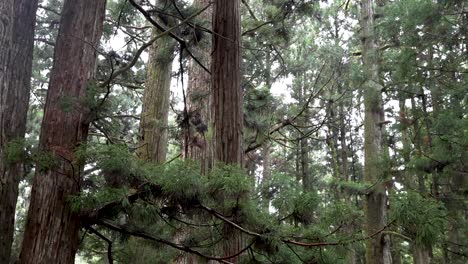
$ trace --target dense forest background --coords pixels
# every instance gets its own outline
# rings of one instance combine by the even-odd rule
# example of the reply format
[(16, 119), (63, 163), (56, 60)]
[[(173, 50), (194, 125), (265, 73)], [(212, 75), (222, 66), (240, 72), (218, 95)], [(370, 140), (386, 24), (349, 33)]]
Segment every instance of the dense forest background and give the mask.
[(268, 263), (465, 264), (468, 260), (468, 1), (461, 0), (64, 0), (0, 0), (0, 264), (15, 263)]

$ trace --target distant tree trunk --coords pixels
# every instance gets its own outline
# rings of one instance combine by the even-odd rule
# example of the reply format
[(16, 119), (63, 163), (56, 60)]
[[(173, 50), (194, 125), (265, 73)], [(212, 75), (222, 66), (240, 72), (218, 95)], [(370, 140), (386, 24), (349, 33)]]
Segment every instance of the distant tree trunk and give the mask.
[[(326, 142), (330, 151), (330, 165), (332, 172), (332, 176), (338, 181), (343, 181), (342, 175), (340, 172), (341, 168), (340, 167), (339, 157), (338, 142), (338, 127), (333, 121), (337, 119), (337, 114), (335, 111), (336, 106), (332, 100), (327, 100), (326, 105), (326, 113), (328, 120), (331, 120), (327, 127), (328, 131), (327, 132), (327, 138)], [(334, 190), (333, 196), (338, 199), (342, 198), (344, 196), (340, 192), (340, 190)], [(332, 91), (329, 92), (332, 93)]]
[(55, 49), (54, 64), (52, 69), (42, 125), (39, 147), (44, 158), (51, 157), (54, 161), (49, 160), (48, 164), (37, 164), (31, 195), (31, 199), (19, 263), (73, 263), (79, 240), (78, 233), (80, 226), (79, 215), (72, 211), (67, 200), (70, 196), (80, 194), (82, 180), (81, 166), (74, 156), (74, 151), (81, 143), (86, 141), (89, 125), (81, 101), (85, 95), (88, 81), (92, 78), (97, 54), (96, 49), (100, 39), (105, 12), (105, 0), (66, 0), (62, 12), (60, 27)]
[[(387, 198), (385, 186), (381, 184), (385, 176), (385, 172), (382, 169), (384, 153), (382, 146), (382, 140), (384, 115), (381, 91), (381, 86), (379, 78), (379, 58), (375, 31), (374, 16), (374, 5), (373, 0), (362, 0), (361, 5), (362, 50), (365, 81), (363, 88), (364, 92), (365, 120), (364, 118), (364, 181), (374, 186), (369, 191), (365, 198), (365, 232), (367, 236), (371, 235), (385, 227), (386, 223), (386, 218)], [(366, 264), (391, 264), (390, 246), (388, 236), (379, 233), (366, 241)]]
[[(202, 174), (205, 174), (212, 165), (213, 155), (213, 150), (211, 138), (207, 138), (208, 127), (211, 123), (212, 115), (211, 111), (212, 99), (210, 92), (211, 84), (211, 75), (206, 71), (191, 58), (189, 65), (189, 80), (187, 94), (187, 107), (191, 117), (190, 124), (191, 126), (187, 136), (187, 157), (191, 159), (200, 161)], [(194, 53), (197, 58), (205, 67), (210, 68), (211, 62), (211, 39), (207, 36), (203, 35), (200, 39), (195, 39)], [(212, 16), (212, 8), (209, 8), (198, 17), (203, 21), (203, 26), (210, 28)], [(195, 0), (193, 4), (195, 8), (199, 9), (203, 8), (209, 4), (211, 0)], [(195, 38), (199, 38), (195, 31)]]
[(413, 257), (413, 264), (427, 264), (431, 263), (431, 255), (430, 257), (431, 252), (431, 248), (414, 244), (413, 245), (412, 253)]
[[(341, 179), (347, 182), (351, 182), (352, 180), (349, 173), (349, 161), (348, 163), (349, 150), (346, 138), (347, 125), (346, 122), (346, 108), (344, 102), (340, 102), (339, 107), (339, 126), (340, 140), (341, 150), (340, 148), (341, 164), (340, 168), (341, 174)], [(353, 264), (357, 263), (357, 255), (356, 248), (351, 245), (346, 254), (346, 264)], [(356, 225), (354, 221), (350, 221), (344, 228), (344, 232), (348, 235), (352, 235), (356, 230)], [(344, 192), (343, 194), (345, 197), (345, 201), (351, 208), (352, 204), (352, 194)]]
[[(176, 43), (171, 37), (166, 35), (160, 38), (153, 43), (150, 49), (150, 54), (147, 66), (147, 73), (141, 117), (140, 128), (140, 147), (138, 150), (138, 154), (141, 159), (152, 162), (161, 163), (165, 161), (167, 152), (168, 122), (169, 107), (172, 65)], [(162, 7), (173, 6), (166, 0), (158, 1), (158, 5)], [(162, 32), (153, 27), (152, 35), (153, 37)]]
[[(0, 3), (0, 224), (0, 263), (10, 263), (11, 249), (13, 240), (15, 212), (18, 193), (18, 185), (24, 173), (20, 155), (11, 160), (6, 159), (6, 147), (16, 140), (23, 140), (25, 135), (27, 114), (29, 102), (34, 36), (34, 30), (38, 0), (6, 0)], [(19, 148), (12, 151), (21, 151)], [(19, 143), (16, 147), (22, 147)]]
[[(302, 132), (299, 136), (299, 156), (300, 178), (302, 181), (303, 190), (306, 192), (309, 192), (313, 190), (312, 181), (311, 176), (309, 170), (309, 153), (310, 151), (309, 140), (306, 134)], [(302, 74), (300, 78), (300, 87), (297, 88), (300, 89), (299, 95), (300, 105), (302, 107), (306, 107), (302, 114), (298, 119), (298, 123), (300, 127), (307, 127), (309, 123), (309, 112), (308, 107), (305, 106), (306, 102), (305, 102), (307, 90), (305, 84), (305, 74)]]
[(309, 149), (308, 138), (304, 137), (300, 139), (300, 157), (301, 177), (304, 191), (311, 191), (313, 190), (311, 177), (310, 178), (309, 167)]
[[(271, 142), (268, 141), (264, 143), (262, 151), (263, 165), (262, 179), (262, 183), (267, 184), (271, 179)], [(270, 196), (269, 191), (266, 187), (263, 191), (263, 200), (262, 205), (268, 212), (269, 208), (270, 201), (269, 194)]]
[[(211, 120), (211, 104), (212, 100), (210, 92), (211, 84), (211, 75), (206, 71), (192, 59), (190, 59), (188, 69), (189, 80), (187, 91), (187, 112), (189, 115), (188, 126), (184, 132), (183, 145), (183, 154), (185, 158), (191, 159), (200, 162), (201, 172), (204, 176), (212, 166), (213, 158), (213, 148), (211, 140), (207, 134)], [(200, 35), (193, 31), (194, 41), (195, 46), (191, 49), (195, 56), (205, 67), (210, 68), (211, 60), (211, 38), (206, 35)], [(199, 263), (205, 263), (206, 261), (192, 254), (186, 253), (181, 253), (173, 260), (173, 264)], [(206, 28), (211, 28), (212, 8), (210, 7), (197, 17), (202, 21), (198, 26), (202, 26)], [(193, 7), (200, 10), (210, 4), (211, 0), (194, 0)], [(181, 241), (186, 237), (186, 233), (182, 233), (175, 239)]]
[[(270, 123), (268, 119), (266, 139), (263, 144), (262, 151), (263, 168), (262, 175), (262, 182), (266, 187), (271, 179), (271, 142), (269, 136), (270, 127)], [(265, 79), (266, 87), (270, 92), (272, 84), (271, 69), (272, 61), (271, 57), (270, 52), (267, 52), (265, 59)], [(270, 203), (270, 199), (269, 188), (265, 188), (261, 191), (263, 192), (262, 197), (263, 198), (262, 205), (268, 213)], [(271, 109), (269, 107), (265, 109), (263, 114), (268, 117), (271, 113)]]
[[(213, 41), (212, 64), (211, 70), (212, 76), (213, 109), (214, 145), (214, 160), (230, 164), (236, 164), (242, 167), (243, 155), (243, 115), (242, 111), (243, 95), (240, 84), (240, 43), (241, 39), (240, 30), (240, 0), (216, 0), (213, 12)], [(241, 250), (242, 244), (242, 235), (237, 231), (232, 228), (227, 226), (223, 231), (226, 238), (223, 248), (223, 256), (229, 256), (237, 253)], [(238, 257), (228, 260), (237, 264)]]

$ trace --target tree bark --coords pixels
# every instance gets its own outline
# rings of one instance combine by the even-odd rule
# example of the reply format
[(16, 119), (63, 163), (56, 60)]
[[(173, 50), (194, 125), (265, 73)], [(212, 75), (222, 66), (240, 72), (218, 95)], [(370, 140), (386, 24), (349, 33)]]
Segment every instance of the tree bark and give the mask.
[[(362, 0), (361, 5), (362, 50), (365, 81), (363, 85), (364, 93), (365, 118), (364, 121), (364, 181), (373, 186), (366, 195), (364, 208), (365, 218), (365, 234), (370, 235), (385, 227), (386, 223), (386, 218), (387, 198), (385, 186), (381, 184), (386, 174), (382, 169), (384, 153), (382, 146), (382, 141), (384, 114), (379, 75), (377, 38), (374, 30), (375, 26), (374, 21), (374, 5), (373, 0)], [(387, 235), (379, 234), (374, 236), (366, 241), (366, 264), (387, 264), (391, 263), (391, 258), (389, 240)]]
[[(141, 116), (140, 129), (140, 147), (138, 150), (138, 154), (141, 159), (150, 162), (161, 163), (165, 161), (167, 152), (168, 122), (169, 107), (172, 65), (176, 43), (170, 36), (163, 36), (154, 42), (150, 49), (150, 54), (147, 66), (147, 75)], [(161, 7), (173, 6), (165, 0), (157, 2)], [(159, 29), (153, 28), (152, 36), (162, 33)]]
[[(213, 13), (213, 41), (212, 64), (211, 70), (212, 78), (213, 108), (212, 107), (214, 134), (214, 160), (229, 164), (235, 164), (242, 167), (243, 155), (243, 115), (242, 111), (243, 95), (240, 84), (240, 46), (241, 36), (240, 31), (241, 27), (240, 22), (240, 0), (216, 0)], [(239, 252), (243, 244), (241, 232), (234, 230), (231, 226), (226, 226), (223, 231), (223, 235), (227, 238), (222, 249), (224, 256), (229, 256)], [(239, 257), (227, 260), (234, 263), (238, 263)], [(237, 218), (234, 214), (233, 218)]]
[[(187, 158), (200, 161), (203, 175), (212, 167), (213, 155), (212, 139), (207, 135), (212, 117), (212, 98), (210, 93), (211, 83), (211, 76), (192, 59), (189, 65), (189, 80), (187, 96), (187, 100), (188, 112), (192, 114), (191, 127), (192, 129), (188, 131), (188, 142), (185, 142), (188, 148)], [(199, 39), (195, 39), (194, 54), (200, 62), (208, 68), (210, 68), (211, 62), (211, 41), (209, 37), (204, 36)], [(198, 17), (206, 24), (210, 24), (212, 17), (212, 8), (209, 8)], [(193, 6), (200, 9), (210, 4), (210, 0), (195, 0)]]
[(62, 12), (60, 27), (55, 49), (54, 60), (46, 102), (39, 145), (42, 156), (52, 158), (53, 161), (37, 166), (31, 194), (31, 200), (19, 263), (73, 263), (79, 242), (78, 232), (80, 227), (79, 214), (72, 210), (67, 199), (80, 193), (82, 183), (81, 166), (74, 156), (74, 150), (82, 143), (86, 141), (89, 124), (86, 120), (88, 115), (81, 101), (85, 95), (88, 81), (92, 78), (97, 54), (96, 49), (100, 39), (105, 12), (105, 0), (66, 0)]
[(243, 156), (242, 144), (243, 138), (243, 118), (242, 109), (243, 95), (240, 84), (240, 23), (239, 0), (216, 0), (213, 15), (213, 42), (212, 65), (213, 113), (215, 155), (215, 159), (229, 164), (242, 164)]
[[(13, 240), (15, 212), (18, 193), (18, 183), (24, 177), (21, 156), (17, 157), (13, 160), (6, 160), (6, 147), (16, 140), (24, 140), (31, 83), (34, 32), (38, 0), (11, 0), (0, 3), (0, 224), (0, 263), (10, 263), (11, 249)], [(22, 144), (18, 144), (15, 148), (20, 148)], [(21, 153), (22, 149), (14, 149)]]
[[(183, 146), (183, 154), (185, 158), (191, 159), (200, 162), (200, 167), (202, 175), (206, 174), (212, 166), (213, 160), (213, 150), (212, 141), (208, 133), (209, 126), (211, 122), (211, 106), (212, 98), (210, 93), (211, 83), (211, 76), (192, 59), (189, 60), (188, 73), (189, 78), (187, 92), (186, 104), (188, 117), (188, 125), (184, 131)], [(193, 32), (194, 38), (194, 46), (191, 50), (195, 56), (205, 67), (210, 68), (211, 62), (211, 39), (205, 35), (199, 35), (196, 31)], [(207, 263), (207, 261), (197, 256), (187, 253), (181, 253), (173, 260), (173, 264), (199, 263)], [(207, 28), (211, 28), (212, 8), (210, 7), (197, 17), (201, 22), (200, 26)], [(203, 8), (210, 4), (211, 0), (194, 0), (193, 7), (198, 10)], [(180, 233), (177, 239), (182, 241), (187, 235), (187, 233)], [(202, 221), (201, 218), (196, 220)]]

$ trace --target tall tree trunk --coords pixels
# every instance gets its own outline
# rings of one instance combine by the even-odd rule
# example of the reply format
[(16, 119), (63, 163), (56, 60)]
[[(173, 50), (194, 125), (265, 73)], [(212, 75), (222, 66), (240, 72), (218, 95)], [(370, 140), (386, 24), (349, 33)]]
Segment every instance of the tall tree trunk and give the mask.
[(213, 117), (214, 131), (215, 159), (229, 164), (242, 164), (243, 158), (242, 141), (243, 143), (243, 116), (242, 111), (243, 95), (240, 83), (240, 25), (239, 0), (216, 0), (213, 15), (213, 42), (212, 63)]
[[(364, 92), (365, 117), (364, 124), (364, 181), (374, 186), (369, 191), (365, 199), (365, 233), (369, 236), (385, 227), (386, 223), (386, 218), (387, 198), (385, 186), (379, 182), (383, 181), (385, 174), (382, 169), (384, 153), (382, 146), (382, 139), (384, 120), (384, 115), (378, 64), (379, 60), (374, 20), (374, 5), (373, 0), (362, 0), (361, 5), (362, 50), (365, 81), (363, 88)], [(366, 264), (387, 264), (391, 263), (390, 245), (388, 237), (380, 233), (374, 236), (366, 241)]]
[[(211, 83), (211, 75), (201, 67), (191, 58), (188, 69), (189, 79), (187, 97), (187, 105), (190, 116), (190, 127), (187, 138), (189, 142), (185, 142), (187, 149), (187, 157), (194, 160), (198, 160), (201, 164), (201, 170), (204, 175), (208, 170), (212, 165), (213, 157), (213, 150), (211, 138), (207, 138), (208, 127), (211, 123), (212, 115), (212, 98), (210, 93)], [(199, 36), (195, 31), (195, 46), (193, 50), (196, 57), (205, 67), (210, 68), (211, 62), (211, 39), (207, 36)], [(212, 16), (212, 8), (209, 8), (198, 17), (203, 21), (203, 26), (210, 28)], [(210, 0), (195, 0), (193, 4), (195, 8), (200, 9), (205, 7), (210, 4)]]
[[(190, 59), (188, 69), (189, 80), (188, 85), (186, 102), (187, 106), (188, 122), (184, 135), (183, 150), (184, 157), (190, 159), (200, 162), (201, 173), (205, 175), (212, 166), (213, 158), (213, 147), (210, 139), (207, 134), (211, 120), (211, 104), (212, 100), (210, 92), (211, 84), (211, 75), (206, 71), (192, 59)], [(199, 34), (195, 30), (194, 35), (194, 46), (192, 51), (196, 57), (206, 68), (210, 68), (211, 62), (211, 40), (208, 36)], [(198, 263), (206, 263), (206, 260), (189, 253), (182, 253), (174, 259), (173, 264)], [(206, 28), (211, 28), (212, 8), (210, 7), (197, 17), (201, 20), (201, 24), (196, 26), (202, 26)], [(194, 0), (193, 7), (200, 10), (210, 4), (211, 0)], [(187, 233), (180, 233), (175, 240), (181, 241), (186, 237)]]
[[(165, 161), (167, 152), (168, 122), (172, 65), (176, 43), (171, 37), (166, 35), (160, 38), (153, 43), (150, 49), (150, 54), (147, 66), (147, 75), (141, 116), (140, 129), (140, 143), (141, 147), (138, 150), (138, 154), (141, 159), (152, 162), (161, 163)], [(166, 0), (158, 1), (158, 6), (162, 7), (173, 6)], [(152, 35), (153, 37), (162, 32), (153, 27)], [(169, 18), (168, 21), (173, 21)]]
[[(242, 167), (243, 155), (243, 115), (242, 111), (243, 95), (240, 83), (240, 43), (241, 39), (240, 30), (240, 0), (216, 0), (213, 12), (213, 41), (212, 64), (211, 70), (212, 78), (213, 108), (212, 107), (214, 134), (214, 160), (229, 164), (236, 164)], [(226, 227), (223, 232), (227, 239), (224, 243), (223, 250), (223, 256), (229, 256), (237, 253), (241, 250), (242, 244), (242, 237), (239, 232), (230, 227)], [(237, 264), (238, 257), (228, 260)]]
[[(266, 139), (263, 144), (262, 151), (262, 161), (263, 165), (262, 178), (262, 182), (265, 186), (262, 192), (262, 206), (268, 213), (271, 198), (269, 192), (268, 184), (271, 179), (271, 149), (272, 145), (269, 137), (270, 125), (270, 119), (268, 117), (267, 120), (268, 123), (266, 132)], [(267, 52), (265, 59), (265, 79), (266, 87), (270, 92), (272, 84), (271, 69), (272, 61), (270, 52)], [(262, 113), (267, 117), (271, 116), (271, 110), (268, 106)]]
[[(268, 141), (264, 143), (262, 150), (263, 165), (262, 178), (262, 183), (266, 186), (268, 186), (268, 184), (271, 179), (271, 142)], [(270, 198), (269, 189), (265, 187), (262, 191), (263, 192), (262, 197), (264, 199), (262, 202), (262, 206), (268, 213), (270, 202)]]
[(21, 148), (23, 144), (12, 145), (13, 142), (23, 140), (25, 135), (27, 114), (29, 102), (31, 72), (36, 14), (38, 0), (7, 0), (0, 2), (0, 224), (0, 263), (10, 263), (11, 249), (13, 240), (15, 212), (18, 193), (18, 183), (24, 175), (22, 163), (19, 156), (8, 160), (6, 156), (14, 153), (6, 153), (8, 148), (12, 151), (23, 151), (19, 149), (12, 149), (8, 147)]
[[(340, 168), (341, 170), (341, 180), (348, 182), (351, 182), (352, 180), (349, 173), (349, 166), (348, 157), (350, 152), (348, 146), (346, 139), (347, 124), (346, 121), (346, 109), (345, 104), (343, 101), (339, 103), (339, 126), (340, 140), (341, 150), (340, 148), (341, 164)], [(346, 263), (351, 264), (357, 263), (357, 255), (356, 248), (351, 244), (346, 254)], [(344, 230), (347, 235), (351, 235), (355, 233), (356, 227), (354, 221), (352, 221), (344, 227)], [(352, 194), (346, 192), (346, 191), (342, 194), (345, 196), (345, 202), (352, 208)]]
[[(300, 174), (300, 178), (302, 182), (302, 185), (304, 192), (309, 192), (313, 191), (312, 181), (309, 168), (309, 150), (310, 152), (309, 139), (305, 133), (301, 132), (299, 142), (299, 154), (298, 158), (299, 160)], [(299, 86), (299, 96), (300, 106), (305, 108), (302, 114), (298, 119), (298, 123), (300, 127), (308, 127), (309, 123), (309, 117), (310, 113), (308, 107), (306, 103), (307, 90), (305, 82), (306, 78), (306, 74), (304, 73), (299, 77), (300, 81)]]
[(55, 49), (54, 64), (52, 69), (42, 125), (39, 147), (44, 157), (53, 158), (48, 164), (38, 164), (33, 184), (29, 210), (19, 263), (73, 263), (79, 240), (78, 233), (80, 226), (79, 215), (71, 209), (67, 199), (71, 196), (79, 194), (82, 182), (81, 167), (76, 160), (73, 152), (81, 143), (86, 141), (89, 126), (81, 102), (85, 95), (88, 80), (92, 78), (97, 54), (96, 49), (100, 39), (105, 12), (105, 0), (66, 0), (62, 12), (60, 27)]

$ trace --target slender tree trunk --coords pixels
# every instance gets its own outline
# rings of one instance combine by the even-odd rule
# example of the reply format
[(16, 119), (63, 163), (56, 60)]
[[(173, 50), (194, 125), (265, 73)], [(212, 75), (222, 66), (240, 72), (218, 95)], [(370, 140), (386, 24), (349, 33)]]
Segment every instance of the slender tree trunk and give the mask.
[(81, 168), (74, 156), (74, 151), (81, 143), (86, 141), (89, 126), (81, 102), (85, 95), (88, 80), (92, 78), (97, 54), (96, 50), (101, 34), (105, 11), (105, 0), (66, 0), (63, 7), (60, 28), (55, 48), (54, 63), (51, 73), (39, 146), (43, 156), (54, 159), (46, 164), (38, 164), (33, 184), (29, 210), (19, 263), (63, 263), (73, 263), (79, 240), (78, 233), (80, 226), (79, 215), (71, 209), (67, 200), (70, 196), (80, 194), (82, 179)]
[[(309, 170), (309, 153), (310, 149), (308, 137), (301, 133), (299, 143), (299, 156), (300, 174), (300, 178), (302, 181), (303, 190), (306, 192), (311, 192), (313, 189), (311, 176)], [(306, 104), (305, 99), (307, 91), (305, 83), (306, 74), (302, 74), (300, 78), (300, 87), (297, 87), (300, 89), (299, 98), (301, 107)], [(303, 112), (298, 121), (299, 126), (303, 127), (307, 127), (309, 123), (309, 111), (307, 107)]]
[[(212, 167), (213, 157), (213, 151), (212, 140), (207, 134), (212, 117), (212, 98), (210, 93), (211, 83), (211, 75), (206, 71), (192, 59), (189, 65), (189, 80), (187, 98), (188, 111), (191, 117), (190, 124), (191, 128), (188, 132), (188, 142), (185, 142), (188, 152), (187, 157), (191, 159), (200, 161), (201, 165), (201, 170), (204, 175)], [(195, 31), (195, 42), (194, 53), (197, 58), (205, 67), (210, 68), (211, 62), (211, 39), (204, 35), (199, 38)], [(211, 28), (212, 8), (209, 8), (198, 17), (203, 21), (203, 26)], [(210, 0), (195, 0), (193, 4), (196, 8), (200, 9), (210, 4)]]
[[(267, 184), (271, 179), (271, 143), (269, 138), (267, 137), (262, 148), (263, 171), (262, 172), (262, 183)], [(272, 83), (271, 72), (271, 68), (272, 62), (270, 52), (267, 51), (265, 61), (265, 79), (267, 90), (271, 90)], [(268, 212), (270, 203), (269, 190), (264, 188), (262, 197), (263, 197), (262, 205)], [(270, 108), (266, 108), (264, 114), (267, 118), (270, 114)], [(268, 122), (267, 133), (269, 133), (270, 129), (270, 122)]]
[[(211, 106), (212, 98), (210, 93), (211, 83), (211, 76), (199, 64), (192, 59), (189, 62), (188, 71), (189, 79), (187, 93), (187, 113), (189, 117), (189, 123), (184, 134), (183, 151), (184, 157), (190, 159), (200, 162), (201, 173), (205, 175), (212, 166), (213, 160), (213, 150), (212, 141), (208, 134), (208, 127), (211, 122)], [(205, 35), (200, 35), (194, 32), (195, 42), (192, 51), (196, 57), (205, 67), (210, 68), (211, 60), (211, 38)], [(205, 263), (207, 261), (192, 254), (182, 253), (174, 259), (173, 264)], [(212, 9), (211, 7), (198, 16), (201, 21), (201, 25), (196, 25), (211, 29)], [(210, 4), (210, 0), (194, 0), (193, 5), (196, 9), (201, 9)], [(180, 233), (176, 239), (180, 241), (186, 237), (187, 233)], [(197, 220), (202, 221), (202, 219)]]
[[(240, 83), (240, 43), (241, 39), (240, 30), (240, 0), (216, 0), (213, 12), (213, 41), (212, 64), (211, 70), (212, 78), (213, 108), (212, 107), (214, 134), (214, 160), (229, 164), (236, 164), (242, 167), (243, 155), (243, 115), (242, 111), (243, 95)], [(242, 246), (242, 235), (231, 227), (226, 226), (223, 231), (223, 235), (227, 238), (223, 246), (223, 256), (230, 256), (239, 252)], [(234, 263), (238, 263), (238, 257), (228, 260)]]
[[(346, 139), (347, 124), (346, 123), (346, 108), (344, 102), (340, 102), (339, 107), (339, 120), (340, 125), (339, 129), (340, 137), (340, 145), (341, 147), (340, 151), (341, 161), (341, 179), (347, 182), (351, 182), (352, 180), (349, 173), (349, 166), (348, 157), (350, 152), (348, 146)], [(356, 248), (351, 244), (346, 254), (346, 264), (353, 264), (357, 263), (357, 255)], [(352, 221), (344, 227), (344, 231), (346, 235), (351, 235), (355, 232), (356, 228), (356, 224)], [(345, 202), (352, 208), (352, 195), (344, 191)]]
[[(382, 171), (384, 152), (382, 148), (382, 140), (384, 115), (380, 81), (379, 79), (378, 54), (376, 35), (374, 29), (374, 5), (373, 0), (362, 0), (361, 5), (362, 49), (364, 72), (366, 80), (364, 84), (364, 103), (365, 107), (364, 134), (364, 181), (374, 186), (369, 191), (365, 199), (365, 233), (369, 236), (385, 227), (386, 223), (386, 218), (387, 198), (385, 186), (379, 183), (385, 178), (385, 172)], [(388, 237), (379, 233), (366, 241), (366, 264), (391, 264), (390, 246)]]
[(413, 245), (412, 253), (413, 257), (413, 264), (427, 264), (431, 263), (430, 252), (431, 252), (431, 248), (429, 247)]
[[(268, 186), (267, 184), (268, 184), (271, 179), (271, 144), (270, 142), (266, 142), (263, 147), (262, 150), (263, 165), (262, 178), (262, 183)], [(263, 192), (262, 197), (264, 199), (262, 202), (262, 207), (267, 211), (269, 210), (270, 200), (270, 196), (268, 188), (266, 188), (261, 191)]]
[[(140, 147), (138, 150), (138, 154), (141, 159), (152, 162), (161, 163), (165, 161), (167, 152), (168, 122), (169, 107), (172, 65), (176, 43), (171, 37), (166, 35), (160, 38), (154, 42), (150, 49), (150, 54), (147, 66), (147, 75), (141, 116), (140, 129)], [(166, 0), (157, 2), (162, 7), (171, 5)], [(153, 27), (152, 35), (153, 37), (162, 32)]]
[[(14, 222), (19, 182), (24, 175), (23, 168), (20, 156), (8, 160), (5, 156), (13, 153), (6, 153), (6, 147), (12, 147), (12, 142), (24, 139), (29, 101), (34, 36), (34, 30), (36, 18), (37, 0), (9, 0), (0, 2), (0, 224), (0, 263), (9, 263), (14, 231)], [(21, 153), (21, 149), (9, 150)], [(21, 148), (22, 144), (18, 144), (15, 148)]]

